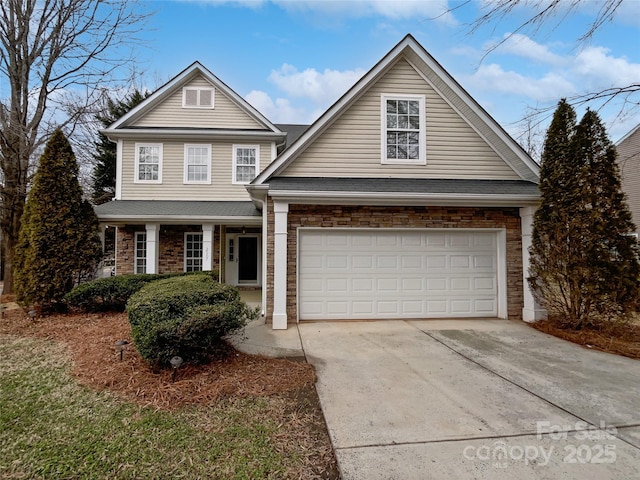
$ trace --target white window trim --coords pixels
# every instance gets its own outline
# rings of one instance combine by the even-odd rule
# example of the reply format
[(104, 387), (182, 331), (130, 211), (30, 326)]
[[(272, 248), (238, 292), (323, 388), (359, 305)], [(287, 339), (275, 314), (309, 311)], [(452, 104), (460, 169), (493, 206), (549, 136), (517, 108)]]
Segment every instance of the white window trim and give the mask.
[[(163, 143), (135, 143), (135, 162), (134, 183), (147, 184), (162, 184), (163, 148)], [(139, 177), (139, 151), (140, 147), (159, 147), (158, 176), (158, 180), (140, 180)]]
[[(212, 87), (183, 87), (182, 94), (182, 107), (189, 109), (214, 109), (215, 103), (215, 89)], [(186, 105), (186, 90), (193, 90), (197, 91), (198, 100), (197, 101), (197, 105)], [(200, 91), (211, 91), (211, 105), (200, 105)]]
[(184, 232), (184, 254), (183, 271), (187, 273), (187, 235), (200, 235), (202, 239), (202, 257), (200, 257), (202, 267), (204, 267), (204, 235), (202, 231), (193, 231), (189, 232)]
[(232, 177), (233, 175), (232, 183), (237, 184), (246, 185), (251, 182), (241, 182), (237, 180), (237, 148), (252, 148), (256, 150), (256, 162), (255, 166), (256, 178), (260, 172), (260, 145), (255, 145), (235, 144), (232, 145), (233, 153), (233, 170)]
[[(211, 184), (211, 144), (184, 144), (184, 173), (183, 184)], [(201, 181), (188, 180), (188, 150), (190, 147), (203, 148), (207, 148), (207, 180)]]
[[(387, 94), (383, 93), (381, 96), (380, 106), (381, 116), (381, 164), (398, 165), (426, 165), (426, 128), (425, 95), (397, 94)], [(419, 144), (419, 155), (418, 159), (401, 159), (387, 158), (387, 127), (386, 106), (387, 100), (415, 100), (419, 101), (420, 117)]]
[[(138, 264), (137, 266), (138, 260), (144, 258), (145, 262), (145, 272), (141, 272), (146, 274), (146, 267), (148, 260), (146, 245), (146, 235), (147, 235), (146, 231), (139, 231), (134, 233), (134, 261), (133, 270), (134, 274), (141, 274), (137, 270)], [(145, 239), (145, 257), (138, 257), (138, 237), (144, 235)]]

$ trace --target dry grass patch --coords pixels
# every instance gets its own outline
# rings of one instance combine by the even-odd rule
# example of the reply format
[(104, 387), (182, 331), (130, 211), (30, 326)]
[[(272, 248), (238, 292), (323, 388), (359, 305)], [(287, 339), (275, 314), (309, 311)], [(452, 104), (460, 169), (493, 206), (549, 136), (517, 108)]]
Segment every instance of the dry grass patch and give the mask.
[(580, 330), (574, 330), (563, 328), (556, 322), (552, 320), (545, 320), (529, 324), (534, 328), (543, 332), (586, 347), (635, 359), (640, 359), (640, 324), (638, 321), (624, 322), (613, 322), (609, 324), (604, 324), (598, 328), (584, 328)]

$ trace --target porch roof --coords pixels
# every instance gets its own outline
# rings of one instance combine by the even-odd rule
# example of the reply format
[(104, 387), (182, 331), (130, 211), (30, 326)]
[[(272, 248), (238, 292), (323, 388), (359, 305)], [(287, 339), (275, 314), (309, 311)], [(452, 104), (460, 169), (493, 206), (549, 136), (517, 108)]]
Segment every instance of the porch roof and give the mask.
[(194, 223), (207, 222), (220, 223), (232, 225), (255, 224), (261, 224), (262, 214), (251, 201), (188, 201), (166, 200), (115, 200), (95, 207), (95, 211), (100, 221), (106, 223), (110, 222), (119, 223), (150, 223), (154, 222), (169, 223)]
[(386, 178), (337, 178), (275, 177), (268, 180), (270, 190), (311, 191), (326, 192), (401, 193), (447, 194), (508, 195), (524, 195), (539, 196), (538, 185), (533, 182), (522, 180), (451, 179)]

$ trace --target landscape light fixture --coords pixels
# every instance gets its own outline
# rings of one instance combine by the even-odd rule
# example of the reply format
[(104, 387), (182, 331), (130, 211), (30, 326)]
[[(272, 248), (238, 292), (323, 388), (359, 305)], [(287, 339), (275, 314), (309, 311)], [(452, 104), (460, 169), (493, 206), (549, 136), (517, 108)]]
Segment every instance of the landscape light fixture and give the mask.
[(32, 309), (27, 312), (27, 314), (31, 320), (34, 320), (37, 315), (37, 311)]
[(127, 346), (129, 342), (126, 340), (119, 340), (115, 342), (116, 349), (119, 351), (120, 361), (123, 361), (123, 353)]
[(171, 358), (170, 363), (173, 369), (172, 376), (172, 383), (175, 382), (176, 374), (177, 374), (177, 370), (183, 363), (183, 358), (179, 356), (175, 356)]

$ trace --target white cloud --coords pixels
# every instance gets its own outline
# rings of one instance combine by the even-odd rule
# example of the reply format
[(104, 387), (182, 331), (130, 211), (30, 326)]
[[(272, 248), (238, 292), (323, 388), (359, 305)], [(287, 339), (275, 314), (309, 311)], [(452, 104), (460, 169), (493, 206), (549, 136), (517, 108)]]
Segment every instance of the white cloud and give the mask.
[(552, 52), (549, 47), (536, 42), (526, 35), (508, 33), (503, 37), (504, 41), (497, 47), (496, 52), (510, 54), (553, 65), (560, 65), (564, 61), (563, 57)]
[(544, 102), (575, 94), (575, 88), (571, 82), (562, 76), (552, 72), (547, 73), (539, 78), (530, 78), (513, 71), (507, 71), (497, 64), (482, 65), (468, 80), (476, 89), (494, 92), (499, 92), (516, 95), (523, 95), (540, 102)]
[(298, 107), (294, 107), (288, 99), (280, 98), (274, 100), (264, 91), (254, 90), (245, 96), (245, 100), (264, 115), (272, 122), (277, 123), (308, 123), (312, 120), (311, 115), (304, 108)]
[(269, 80), (289, 96), (308, 99), (318, 105), (326, 106), (335, 101), (366, 72), (362, 69), (341, 71), (328, 69), (320, 72), (313, 68), (308, 68), (300, 72), (295, 66), (284, 63), (280, 69), (271, 72)]
[(608, 87), (614, 85), (622, 86), (637, 83), (640, 78), (640, 64), (634, 63), (630, 63), (626, 58), (609, 55), (609, 49), (602, 47), (588, 47), (579, 52), (572, 60), (571, 70), (581, 77), (585, 81), (590, 85), (604, 87)]
[[(468, 77), (469, 85), (486, 92), (495, 91), (516, 95), (522, 95), (538, 102), (543, 102), (601, 90), (615, 86), (625, 86), (637, 82), (640, 77), (640, 64), (630, 62), (626, 57), (614, 57), (607, 48), (597, 46), (587, 47), (575, 54), (560, 54), (554, 52), (554, 48), (561, 48), (561, 45), (546, 45), (538, 43), (525, 35), (517, 34), (496, 49), (497, 53), (513, 56), (500, 63), (482, 64), (474, 74)], [(519, 67), (506, 68), (502, 65), (513, 65), (513, 57), (524, 59), (527, 63)], [(533, 65), (529, 60), (535, 60), (538, 65)], [(521, 71), (530, 72), (524, 75)]]

